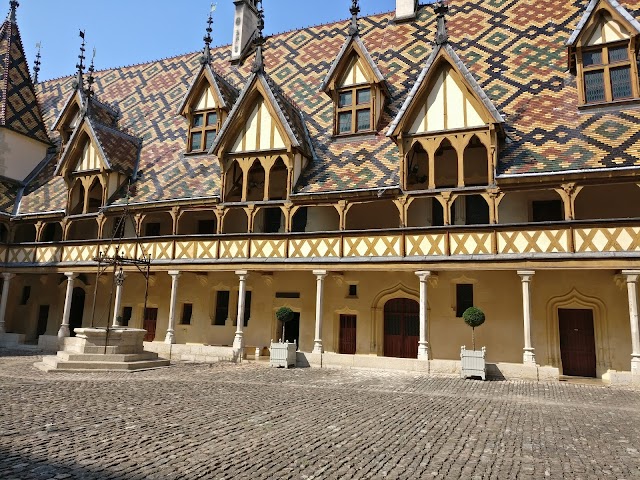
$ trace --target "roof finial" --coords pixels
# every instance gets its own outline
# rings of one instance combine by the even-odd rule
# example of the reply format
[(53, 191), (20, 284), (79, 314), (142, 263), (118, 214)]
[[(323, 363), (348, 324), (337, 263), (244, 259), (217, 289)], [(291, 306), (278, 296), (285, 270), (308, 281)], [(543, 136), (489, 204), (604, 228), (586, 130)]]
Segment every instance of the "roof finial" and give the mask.
[(448, 33), (447, 28), (446, 15), (449, 9), (448, 5), (444, 1), (440, 1), (435, 4), (434, 10), (437, 15), (437, 25), (436, 44), (441, 45), (448, 42)]
[(359, 34), (359, 26), (357, 20), (360, 12), (359, 1), (357, 0), (352, 0), (352, 5), (350, 9), (350, 13), (352, 14), (352, 22), (349, 28), (349, 35), (354, 36)]
[(213, 15), (217, 7), (217, 4), (212, 3), (210, 12), (208, 18), (207, 22), (208, 26), (206, 30), (207, 33), (203, 39), (205, 43), (203, 54), (200, 58), (200, 63), (203, 65), (211, 63), (212, 57), (210, 47), (212, 42), (212, 38), (211, 33), (212, 33)]
[(78, 88), (78, 89), (82, 90), (83, 86), (83, 82), (84, 64), (86, 47), (85, 38), (85, 31), (80, 30), (79, 35), (82, 40), (80, 49), (80, 53), (78, 56), (80, 62), (76, 65), (77, 71), (77, 76), (74, 82), (74, 88)]
[(36, 84), (38, 83), (38, 79), (41, 63), (41, 41), (36, 44), (37, 51), (36, 58), (34, 64), (34, 68), (33, 83)]
[(16, 11), (19, 6), (19, 2), (16, 0), (11, 0), (10, 3), (10, 9), (9, 16), (8, 18), (11, 23), (16, 23)]
[(94, 94), (93, 89), (93, 85), (95, 81), (94, 75), (95, 69), (94, 65), (96, 50), (94, 47), (90, 66), (88, 70), (89, 75), (87, 81), (88, 85), (85, 93), (89, 100)]
[(253, 73), (264, 72), (263, 49), (265, 42), (263, 34), (264, 26), (264, 10), (262, 6), (262, 0), (257, 0), (256, 5), (258, 8), (258, 19), (256, 37), (254, 40), (254, 44), (256, 45), (256, 56), (255, 61), (252, 68)]

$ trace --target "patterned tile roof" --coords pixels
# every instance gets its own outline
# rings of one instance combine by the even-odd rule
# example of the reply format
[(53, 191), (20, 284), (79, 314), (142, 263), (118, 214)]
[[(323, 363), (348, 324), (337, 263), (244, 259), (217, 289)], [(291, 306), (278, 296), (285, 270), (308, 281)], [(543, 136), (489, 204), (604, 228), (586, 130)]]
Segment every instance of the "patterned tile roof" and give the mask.
[(11, 215), (13, 212), (15, 203), (21, 188), (21, 184), (11, 181), (7, 179), (0, 179), (0, 214), (7, 214)]
[(42, 213), (47, 212), (60, 212), (65, 210), (67, 201), (67, 187), (63, 178), (54, 174), (57, 166), (56, 160), (59, 156), (55, 153), (50, 153), (43, 163), (40, 170), (35, 172), (34, 176), (29, 180), (24, 188), (20, 201), (17, 213), (21, 215)]
[(0, 127), (4, 126), (35, 139), (46, 143), (50, 142), (34, 89), (17, 24), (9, 16), (0, 27)]
[[(508, 139), (499, 161), (498, 175), (544, 174), (582, 169), (640, 167), (640, 110), (628, 106), (614, 110), (579, 112), (575, 78), (567, 69), (567, 41), (586, 9), (587, 0), (451, 0), (448, 31), (453, 48), (505, 120)], [(389, 85), (390, 93), (378, 134), (346, 141), (332, 137), (333, 101), (319, 89), (347, 35), (348, 21), (306, 28), (269, 37), (265, 49), (265, 68), (275, 84), (301, 109), (316, 155), (296, 185), (296, 192), (307, 194), (394, 188), (399, 185), (398, 147), (384, 134), (408, 96), (434, 47), (435, 16), (429, 6), (422, 8), (415, 22), (393, 24), (394, 11), (361, 19), (361, 39)], [(178, 57), (96, 73), (96, 92), (101, 100), (117, 105), (123, 114), (118, 124), (131, 134), (144, 139), (140, 162), (142, 174), (133, 203), (218, 195), (219, 175), (215, 158), (185, 157), (187, 123), (176, 111), (200, 66), (198, 52)], [(72, 77), (48, 81), (38, 86), (47, 125), (52, 123), (71, 90)], [(213, 49), (213, 67), (233, 83), (244, 86), (250, 77), (250, 61), (239, 67), (228, 62), (229, 46)], [(623, 0), (623, 5), (636, 19), (640, 11), (640, 0)]]

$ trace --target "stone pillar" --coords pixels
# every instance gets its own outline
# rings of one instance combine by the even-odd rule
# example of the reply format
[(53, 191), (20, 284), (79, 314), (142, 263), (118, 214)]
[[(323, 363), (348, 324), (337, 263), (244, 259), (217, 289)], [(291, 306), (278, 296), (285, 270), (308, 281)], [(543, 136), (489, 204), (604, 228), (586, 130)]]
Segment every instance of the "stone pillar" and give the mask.
[(429, 360), (428, 331), (427, 332), (428, 325), (428, 301), (427, 292), (428, 280), (431, 275), (431, 271), (419, 271), (415, 273), (419, 277), (420, 283), (419, 322), (418, 358), (420, 360)]
[(237, 326), (233, 343), (233, 347), (234, 351), (239, 351), (244, 347), (243, 336), (243, 330), (245, 307), (246, 286), (246, 282), (248, 275), (248, 271), (235, 271), (239, 278), (239, 282), (238, 305), (236, 322)]
[(632, 376), (640, 378), (640, 331), (638, 307), (638, 280), (640, 277), (640, 270), (624, 271), (622, 273), (626, 278), (628, 294), (632, 348), (631, 368)]
[(117, 327), (121, 326), (118, 318), (120, 314), (122, 299), (122, 289), (124, 281), (126, 274), (120, 269), (115, 275), (116, 290), (115, 295), (115, 299), (113, 319), (113, 327)]
[(170, 306), (169, 319), (167, 331), (165, 339), (165, 344), (175, 344), (175, 332), (174, 334), (175, 324), (176, 308), (177, 298), (178, 280), (181, 274), (179, 271), (168, 271), (168, 273), (172, 278), (172, 284), (170, 302)]
[(70, 336), (69, 323), (74, 285), (74, 281), (78, 274), (71, 272), (65, 272), (64, 274), (67, 278), (67, 284), (65, 300), (62, 323), (58, 332), (58, 338), (62, 339)]
[(313, 351), (312, 353), (323, 353), (322, 336), (322, 327), (323, 305), (324, 280), (327, 275), (327, 270), (314, 270), (313, 273), (316, 277), (316, 312), (315, 333)]
[(535, 271), (519, 271), (516, 273), (521, 277), (523, 300), (523, 313), (524, 335), (524, 344), (523, 363), (527, 365), (536, 365), (535, 350), (532, 346), (531, 337), (531, 300), (530, 285)]
[(3, 281), (3, 285), (1, 297), (0, 302), (0, 335), (6, 333), (5, 326), (5, 320), (9, 289), (11, 279), (16, 275), (9, 273), (2, 273)]

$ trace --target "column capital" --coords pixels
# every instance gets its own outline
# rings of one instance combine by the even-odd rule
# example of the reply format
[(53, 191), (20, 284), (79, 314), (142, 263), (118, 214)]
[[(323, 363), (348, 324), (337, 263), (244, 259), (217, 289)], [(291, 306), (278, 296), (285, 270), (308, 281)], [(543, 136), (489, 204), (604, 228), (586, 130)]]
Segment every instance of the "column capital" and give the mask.
[(181, 272), (177, 270), (169, 270), (168, 273), (170, 276), (178, 278), (181, 276)]
[(419, 278), (421, 282), (425, 282), (426, 281), (433, 275), (434, 275), (434, 272), (430, 271), (418, 271), (414, 273), (419, 277)]
[(64, 272), (64, 274), (67, 278), (68, 281), (72, 281), (74, 279), (78, 277), (78, 273), (72, 272)]
[(2, 278), (3, 276), (4, 281), (9, 281), (16, 276), (14, 273), (4, 272), (6, 273), (2, 273)]
[(326, 277), (328, 273), (328, 271), (326, 270), (313, 270), (312, 272), (318, 279), (322, 279)]
[(640, 277), (640, 270), (622, 270), (622, 275), (626, 277), (626, 282), (629, 283), (637, 283)]
[(246, 270), (239, 270), (234, 273), (239, 276), (240, 281), (242, 281), (246, 280), (249, 275), (249, 272)]
[(532, 270), (518, 270), (517, 273), (521, 278), (522, 282), (528, 282), (532, 281), (532, 277), (534, 276), (536, 272)]

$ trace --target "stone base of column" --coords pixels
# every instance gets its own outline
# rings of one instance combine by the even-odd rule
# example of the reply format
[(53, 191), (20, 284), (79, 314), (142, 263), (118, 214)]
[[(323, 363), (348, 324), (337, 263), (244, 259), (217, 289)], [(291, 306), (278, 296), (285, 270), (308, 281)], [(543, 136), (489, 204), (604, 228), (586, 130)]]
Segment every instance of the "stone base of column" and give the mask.
[(232, 346), (234, 351), (240, 350), (242, 349), (244, 345), (243, 336), (243, 332), (236, 332), (235, 335)]
[(174, 344), (176, 343), (175, 336), (174, 332), (170, 330), (171, 331), (167, 331), (165, 339), (165, 344)]
[(631, 365), (631, 372), (633, 377), (638, 378), (639, 381), (640, 379), (640, 355), (636, 356), (632, 356)]
[(57, 335), (59, 339), (70, 337), (70, 330), (68, 325), (62, 324), (60, 327)]
[(322, 340), (314, 340), (314, 346), (312, 352), (312, 353), (317, 354), (322, 354), (323, 352)]
[(535, 353), (535, 349), (531, 348), (533, 349), (524, 349), (523, 358), (523, 363), (526, 365), (531, 365), (535, 366), (536, 364)]
[(419, 342), (418, 345), (418, 354), (417, 359), (420, 360), (429, 360), (429, 352), (428, 343), (426, 342)]

